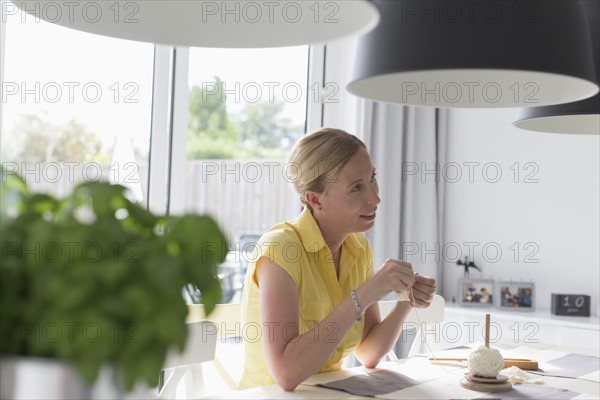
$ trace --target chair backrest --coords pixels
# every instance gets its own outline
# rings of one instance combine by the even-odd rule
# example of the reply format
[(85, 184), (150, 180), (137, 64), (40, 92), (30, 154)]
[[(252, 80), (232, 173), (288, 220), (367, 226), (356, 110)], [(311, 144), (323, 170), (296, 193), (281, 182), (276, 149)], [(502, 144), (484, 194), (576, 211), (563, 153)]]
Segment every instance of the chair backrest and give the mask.
[[(430, 335), (427, 335), (427, 332), (432, 332), (436, 323), (442, 322), (444, 318), (444, 311), (445, 301), (443, 297), (439, 295), (434, 295), (433, 299), (429, 307), (425, 308), (412, 309), (405, 321), (403, 329), (410, 328), (414, 328), (417, 330), (415, 338), (408, 353), (408, 357), (412, 357), (420, 351), (423, 343), (427, 343), (429, 347), (436, 346), (435, 340), (430, 340)], [(384, 300), (379, 302), (380, 313), (382, 318), (388, 315), (396, 305), (397, 300)], [(392, 360), (397, 359), (396, 355), (392, 350), (388, 355)]]
[[(188, 304), (188, 316), (186, 321), (189, 323), (206, 320), (210, 321), (215, 324), (216, 330), (216, 335), (219, 341), (213, 363), (220, 375), (230, 389), (238, 389), (237, 381), (241, 373), (242, 363), (238, 362), (243, 358), (242, 347), (242, 339), (244, 332), (241, 322), (241, 304), (237, 303), (231, 303), (229, 304), (217, 304), (215, 308), (208, 317), (206, 316), (205, 309), (203, 304)], [(228, 340), (236, 338), (234, 341)], [(231, 363), (232, 359), (236, 363)]]
[(199, 322), (188, 323), (188, 336), (184, 350), (181, 353), (172, 348), (168, 353), (163, 368), (183, 367), (207, 361), (214, 360), (217, 338), (217, 329), (216, 324), (210, 321), (197, 321)]
[(205, 309), (203, 304), (188, 304), (188, 315), (186, 321), (188, 323), (207, 320), (213, 322), (217, 328), (217, 337), (220, 339), (225, 339), (238, 336), (242, 337), (241, 314), (241, 304), (237, 303), (232, 303), (228, 304), (217, 304), (215, 308), (208, 317), (206, 316)]
[[(203, 373), (201, 363), (204, 362), (214, 360), (217, 338), (217, 327), (213, 322), (207, 321), (199, 321), (188, 324), (188, 336), (184, 350), (181, 353), (174, 349), (169, 350), (161, 373), (161, 377), (158, 390), (158, 398), (170, 399), (183, 397), (184, 398), (197, 398), (202, 396), (204, 384)], [(178, 393), (182, 389), (183, 395), (179, 397)]]

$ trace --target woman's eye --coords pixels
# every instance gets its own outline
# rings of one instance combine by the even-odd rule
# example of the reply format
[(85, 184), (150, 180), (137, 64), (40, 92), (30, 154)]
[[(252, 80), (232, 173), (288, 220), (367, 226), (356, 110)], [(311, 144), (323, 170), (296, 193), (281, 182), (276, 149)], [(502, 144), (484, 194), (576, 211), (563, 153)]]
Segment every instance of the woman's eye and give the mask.
[(373, 175), (371, 178), (371, 182), (373, 182), (377, 181), (376, 176), (377, 175)]
[(357, 185), (352, 188), (352, 192), (356, 192), (360, 190), (360, 185)]

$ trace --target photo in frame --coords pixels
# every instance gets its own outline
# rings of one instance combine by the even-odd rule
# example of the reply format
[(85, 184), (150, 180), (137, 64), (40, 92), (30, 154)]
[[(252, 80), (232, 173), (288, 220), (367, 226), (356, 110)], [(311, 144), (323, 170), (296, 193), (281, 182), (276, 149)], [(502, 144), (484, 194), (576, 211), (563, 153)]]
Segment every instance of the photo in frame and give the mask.
[(499, 281), (501, 282), (497, 282), (497, 290), (496, 299), (498, 308), (508, 310), (531, 311), (535, 310), (535, 286), (533, 282)]
[(458, 303), (463, 306), (484, 307), (489, 307), (493, 306), (494, 288), (494, 281), (491, 279), (463, 278), (459, 280), (458, 289)]

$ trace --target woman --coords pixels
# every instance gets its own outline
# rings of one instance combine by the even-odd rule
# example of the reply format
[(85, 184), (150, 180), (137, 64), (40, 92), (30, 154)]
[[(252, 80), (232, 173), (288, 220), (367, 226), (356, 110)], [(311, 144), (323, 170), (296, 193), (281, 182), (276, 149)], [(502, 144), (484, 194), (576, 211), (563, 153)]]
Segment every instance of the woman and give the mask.
[[(245, 362), (240, 388), (277, 384), (285, 390), (291, 390), (314, 373), (340, 369), (344, 357), (353, 351), (363, 365), (372, 369), (388, 353), (398, 338), (403, 322), (413, 306), (428, 307), (435, 292), (435, 279), (414, 273), (409, 263), (388, 259), (378, 272), (374, 273), (372, 249), (364, 232), (373, 227), (379, 198), (375, 171), (365, 145), (356, 137), (337, 129), (320, 129), (302, 138), (293, 148), (287, 164), (288, 174), (305, 207), (299, 218), (274, 226), (260, 239), (247, 272), (242, 304)], [(410, 301), (399, 301), (393, 311), (382, 322), (377, 304), (378, 300), (392, 291), (410, 294)]]

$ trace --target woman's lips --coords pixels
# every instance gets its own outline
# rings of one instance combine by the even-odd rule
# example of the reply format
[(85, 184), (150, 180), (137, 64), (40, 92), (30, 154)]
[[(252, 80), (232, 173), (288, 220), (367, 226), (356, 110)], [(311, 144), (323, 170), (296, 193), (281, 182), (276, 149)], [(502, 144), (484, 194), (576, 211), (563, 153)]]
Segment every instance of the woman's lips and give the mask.
[(370, 220), (370, 221), (375, 219), (376, 215), (376, 214), (374, 211), (373, 213), (365, 215), (360, 215), (361, 218), (365, 219)]

